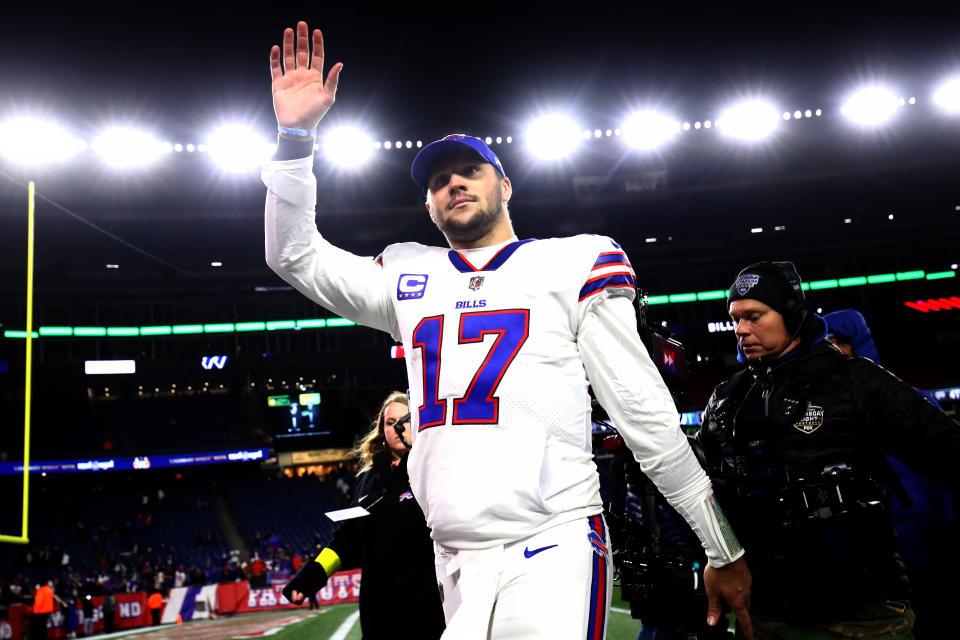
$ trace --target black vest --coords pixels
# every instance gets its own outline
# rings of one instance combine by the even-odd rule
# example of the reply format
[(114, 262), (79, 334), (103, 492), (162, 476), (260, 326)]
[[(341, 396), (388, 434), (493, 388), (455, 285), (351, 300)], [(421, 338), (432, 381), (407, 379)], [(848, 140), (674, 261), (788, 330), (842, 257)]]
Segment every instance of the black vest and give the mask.
[(809, 618), (813, 610), (827, 617), (869, 602), (907, 597), (908, 593), (888, 504), (892, 472), (853, 397), (848, 373), (849, 359), (828, 343), (819, 343), (805, 350), (741, 372), (716, 388), (705, 412), (703, 426), (698, 436), (718, 499), (747, 553), (747, 560), (754, 574), (754, 603), (768, 610)]

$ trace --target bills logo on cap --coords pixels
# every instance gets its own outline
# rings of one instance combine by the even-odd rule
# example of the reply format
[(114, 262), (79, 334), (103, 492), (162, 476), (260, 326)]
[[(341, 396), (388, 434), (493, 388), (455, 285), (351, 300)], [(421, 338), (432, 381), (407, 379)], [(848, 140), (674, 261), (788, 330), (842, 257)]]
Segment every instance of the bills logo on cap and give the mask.
[(470, 278), (468, 286), (470, 290), (475, 291), (481, 287), (484, 281), (484, 276), (475, 276)]
[(759, 280), (759, 275), (753, 274), (742, 274), (737, 280), (734, 285), (739, 295), (744, 295), (752, 288), (758, 284)]

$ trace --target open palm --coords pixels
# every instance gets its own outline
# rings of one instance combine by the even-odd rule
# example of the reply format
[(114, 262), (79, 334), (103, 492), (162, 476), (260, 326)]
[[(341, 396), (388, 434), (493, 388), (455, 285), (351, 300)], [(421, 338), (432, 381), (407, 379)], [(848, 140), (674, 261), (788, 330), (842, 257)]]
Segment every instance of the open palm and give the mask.
[[(309, 32), (307, 23), (300, 20), (297, 24), (295, 44), (293, 29), (288, 28), (284, 31), (282, 47), (274, 45), (270, 53), (270, 66), (272, 78), (273, 102), (279, 126), (309, 130), (315, 129), (321, 119), (334, 103), (342, 62), (332, 66), (324, 80), (323, 72), (324, 56), (323, 36), (320, 30), (313, 30), (312, 56), (308, 36)], [(281, 52), (283, 63), (281, 67)]]

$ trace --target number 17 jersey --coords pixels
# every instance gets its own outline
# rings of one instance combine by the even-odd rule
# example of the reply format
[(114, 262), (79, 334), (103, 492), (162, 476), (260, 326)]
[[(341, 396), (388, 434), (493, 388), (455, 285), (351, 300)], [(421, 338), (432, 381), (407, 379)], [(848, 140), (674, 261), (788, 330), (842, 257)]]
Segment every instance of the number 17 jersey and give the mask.
[(589, 384), (577, 343), (578, 328), (590, 307), (611, 295), (635, 296), (634, 274), (622, 250), (607, 237), (583, 235), (573, 237), (510, 242), (482, 264), (470, 264), (471, 253), (409, 243), (391, 245), (378, 258), (393, 299), (398, 332), (404, 345), (415, 443), (408, 462), (412, 489), (423, 509), (436, 542), (459, 549), (485, 548), (526, 537), (552, 526), (600, 512), (599, 479), (592, 459)]

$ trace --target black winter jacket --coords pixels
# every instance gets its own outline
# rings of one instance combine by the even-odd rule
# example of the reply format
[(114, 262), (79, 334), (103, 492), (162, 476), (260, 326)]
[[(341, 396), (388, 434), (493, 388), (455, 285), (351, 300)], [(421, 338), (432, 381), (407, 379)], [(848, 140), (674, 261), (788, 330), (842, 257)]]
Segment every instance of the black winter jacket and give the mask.
[(870, 602), (909, 596), (888, 506), (891, 488), (896, 485), (884, 454), (892, 454), (917, 471), (955, 488), (960, 455), (960, 427), (906, 383), (864, 357), (848, 358), (828, 342), (822, 341), (773, 361), (754, 364), (716, 387), (705, 411), (703, 427), (697, 436), (719, 501), (744, 546), (754, 578), (753, 598), (755, 606), (783, 615), (832, 616)]
[(344, 521), (329, 546), (340, 557), (343, 569), (362, 568), (360, 599), (360, 619), (364, 640), (374, 640), (416, 637), (428, 640), (439, 638), (445, 628), (442, 608), (435, 571), (433, 546), (423, 513), (411, 492), (405, 456), (397, 468), (391, 470), (389, 453), (384, 452), (374, 458), (374, 468), (360, 476), (355, 501), (369, 510), (369, 516)]

